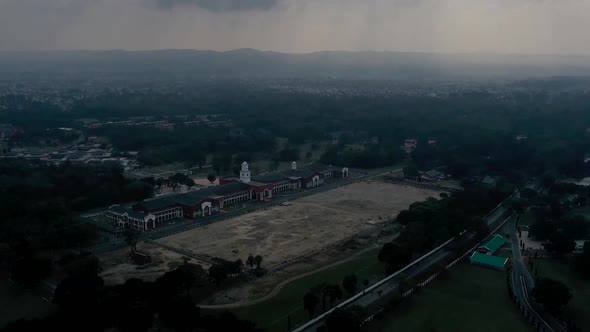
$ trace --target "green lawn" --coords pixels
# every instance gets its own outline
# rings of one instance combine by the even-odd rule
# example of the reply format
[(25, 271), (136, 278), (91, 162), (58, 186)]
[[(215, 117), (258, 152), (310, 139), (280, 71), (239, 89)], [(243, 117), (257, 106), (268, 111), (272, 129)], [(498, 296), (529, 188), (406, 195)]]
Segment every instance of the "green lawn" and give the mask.
[(302, 303), (302, 297), (309, 289), (325, 282), (341, 284), (343, 277), (351, 273), (355, 273), (359, 281), (359, 287), (360, 289), (362, 280), (368, 279), (374, 282), (384, 277), (382, 264), (376, 258), (379, 248), (365, 253), (354, 260), (294, 281), (286, 286), (274, 297), (262, 303), (246, 307), (230, 310), (240, 317), (254, 321), (267, 332), (286, 331), (287, 327), (287, 316), (291, 315), (291, 322), (293, 327), (298, 326), (307, 321), (309, 315), (303, 310)]
[(570, 271), (570, 267), (567, 261), (562, 261), (550, 259), (535, 260), (538, 271), (540, 277), (545, 277), (561, 281), (569, 287), (573, 293), (573, 297), (566, 309), (566, 316), (576, 322), (583, 331), (590, 331), (590, 318), (587, 313), (590, 313), (590, 280), (585, 280), (580, 278)]
[(520, 226), (531, 225), (533, 224), (535, 220), (535, 216), (533, 211), (529, 211), (521, 215), (521, 217), (518, 223), (519, 225)]
[[(152, 174), (157, 174), (167, 172), (172, 172), (183, 169), (186, 169), (186, 164), (180, 162), (176, 162), (174, 163), (166, 164), (158, 166), (148, 167), (143, 167), (143, 168), (139, 170), (141, 171)], [(174, 174), (169, 174), (172, 175)]]
[(56, 312), (56, 306), (40, 298), (42, 292), (34, 290), (24, 290), (17, 286), (12, 284), (6, 280), (0, 280), (0, 309), (0, 329), (9, 323), (19, 319), (28, 319), (44, 317), (52, 314)]
[(581, 207), (573, 209), (566, 214), (569, 216), (574, 216), (579, 215), (583, 216), (588, 219), (590, 219), (590, 206), (583, 206), (585, 207)]
[(369, 331), (403, 331), (428, 332), (433, 331), (444, 332), (467, 331), (493, 332), (500, 331), (532, 331), (532, 329), (522, 317), (508, 297), (505, 273), (470, 265), (465, 263), (457, 266), (451, 270), (448, 279), (434, 281), (396, 309), (383, 320), (369, 326)]

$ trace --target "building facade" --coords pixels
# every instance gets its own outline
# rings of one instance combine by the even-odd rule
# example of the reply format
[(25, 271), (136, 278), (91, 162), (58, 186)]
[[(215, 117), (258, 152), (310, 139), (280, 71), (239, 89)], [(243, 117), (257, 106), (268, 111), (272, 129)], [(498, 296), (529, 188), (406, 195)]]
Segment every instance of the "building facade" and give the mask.
[(190, 219), (192, 220), (210, 216), (221, 212), (226, 208), (252, 201), (267, 201), (272, 199), (274, 195), (289, 190), (302, 190), (309, 189), (324, 185), (326, 180), (336, 178), (348, 178), (351, 173), (347, 167), (340, 168), (319, 164), (311, 164), (301, 168), (297, 168), (297, 163), (293, 161), (291, 169), (266, 173), (255, 176), (251, 176), (248, 163), (243, 162), (241, 168), (239, 177), (228, 177), (219, 179), (220, 185), (213, 187), (172, 196), (168, 196), (145, 200), (129, 207), (111, 206), (104, 214), (112, 223), (117, 228), (131, 227), (139, 231), (147, 231), (155, 229), (161, 223), (180, 218)]

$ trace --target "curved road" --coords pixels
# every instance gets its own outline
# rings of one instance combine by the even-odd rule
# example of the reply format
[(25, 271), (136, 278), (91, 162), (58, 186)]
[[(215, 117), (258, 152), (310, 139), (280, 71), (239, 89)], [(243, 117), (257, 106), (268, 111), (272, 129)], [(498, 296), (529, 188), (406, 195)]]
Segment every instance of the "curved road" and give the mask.
[(280, 283), (268, 294), (260, 298), (253, 300), (245, 302), (238, 302), (226, 304), (212, 305), (197, 305), (201, 308), (208, 309), (221, 309), (234, 308), (252, 305), (260, 303), (265, 301), (275, 296), (288, 284), (294, 281), (322, 271), (342, 264), (351, 261), (355, 259), (359, 256), (371, 250), (379, 247), (378, 245), (374, 245), (370, 247), (360, 251), (351, 256), (333, 263), (311, 271), (295, 276), (284, 281)]
[(512, 280), (512, 284), (514, 292), (518, 300), (535, 318), (541, 325), (544, 331), (555, 332), (567, 332), (553, 318), (546, 315), (543, 317), (536, 311), (530, 303), (528, 295), (530, 291), (534, 288), (534, 280), (527, 268), (522, 256), (520, 249), (519, 240), (517, 235), (516, 226), (517, 219), (514, 214), (509, 222), (509, 229), (511, 244), (513, 255)]

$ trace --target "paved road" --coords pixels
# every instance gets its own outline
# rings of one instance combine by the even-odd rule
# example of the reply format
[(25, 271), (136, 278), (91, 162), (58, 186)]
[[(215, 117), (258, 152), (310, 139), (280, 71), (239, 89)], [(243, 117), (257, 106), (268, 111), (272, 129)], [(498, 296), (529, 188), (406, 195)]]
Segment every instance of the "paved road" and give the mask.
[(288, 284), (294, 281), (308, 276), (339, 265), (343, 264), (356, 259), (361, 255), (380, 246), (375, 245), (364, 249), (344, 259), (335, 262), (328, 265), (323, 266), (319, 268), (293, 277), (283, 281), (279, 284), (268, 294), (260, 298), (245, 302), (238, 302), (225, 304), (213, 305), (197, 305), (203, 309), (218, 309), (237, 308), (246, 306), (250, 306), (256, 304), (266, 301), (275, 296)]
[(535, 283), (533, 278), (527, 268), (522, 256), (520, 248), (518, 235), (516, 229), (517, 218), (514, 214), (509, 222), (509, 229), (511, 244), (513, 255), (512, 282), (513, 290), (519, 302), (524, 305), (528, 312), (531, 313), (542, 326), (545, 331), (552, 332), (566, 332), (556, 321), (544, 314), (542, 315), (534, 309), (529, 300), (529, 296), (528, 295), (533, 288)]

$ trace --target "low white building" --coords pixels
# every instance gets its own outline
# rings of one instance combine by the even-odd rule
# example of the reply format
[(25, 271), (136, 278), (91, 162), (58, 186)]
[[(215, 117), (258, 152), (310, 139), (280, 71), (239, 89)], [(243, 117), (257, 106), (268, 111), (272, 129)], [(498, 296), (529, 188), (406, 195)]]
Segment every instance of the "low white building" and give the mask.
[(575, 243), (574, 253), (581, 253), (584, 251), (584, 247), (586, 244), (586, 243), (590, 243), (590, 241), (582, 240), (576, 240)]

